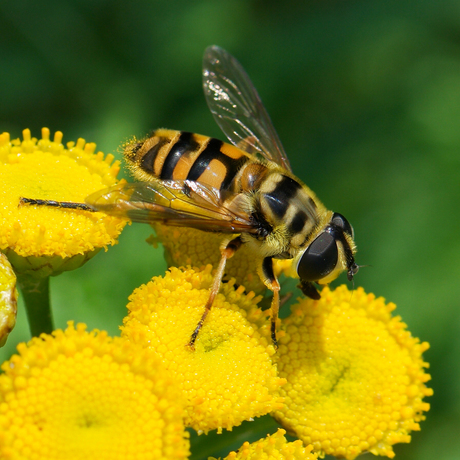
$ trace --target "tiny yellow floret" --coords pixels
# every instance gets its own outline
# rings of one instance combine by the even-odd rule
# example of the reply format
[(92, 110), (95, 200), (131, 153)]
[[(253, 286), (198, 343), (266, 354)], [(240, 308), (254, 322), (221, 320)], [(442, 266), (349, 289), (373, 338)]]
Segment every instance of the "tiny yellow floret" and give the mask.
[(3, 346), (6, 342), (8, 336), (14, 327), (16, 322), (18, 293), (16, 287), (16, 276), (8, 260), (4, 254), (0, 253), (0, 346)]
[[(318, 457), (316, 453), (311, 452), (312, 445), (305, 447), (302, 441), (298, 440), (292, 442), (288, 442), (285, 437), (286, 431), (282, 429), (278, 429), (276, 433), (268, 436), (252, 443), (246, 442), (236, 451), (231, 452), (224, 460), (316, 460)], [(207, 460), (217, 460), (211, 457)]]
[(428, 344), (412, 337), (400, 317), (392, 317), (391, 312), (396, 306), (365, 292), (361, 287), (351, 293), (344, 285), (332, 291), (326, 287), (322, 291), (320, 300), (303, 299), (292, 308), (292, 314), (281, 323), (285, 334), (280, 339), (280, 346), (277, 354), (279, 373), (289, 381), (280, 391), (285, 397), (285, 405), (282, 410), (273, 412), (275, 417), (289, 432), (295, 433), (305, 444), (313, 444), (314, 451), (340, 458), (353, 459), (361, 453), (368, 451), (376, 455), (395, 456), (392, 447), (395, 443), (410, 442), (410, 432), (419, 429), (418, 423), (426, 417), (422, 414), (430, 408), (422, 399), (431, 395), (433, 391), (424, 385), (431, 377), (424, 372), (427, 365), (422, 359), (422, 353), (428, 349)]
[(94, 213), (86, 211), (24, 204), (20, 206), (20, 197), (60, 201), (83, 202), (89, 194), (117, 183), (116, 177), (120, 169), (118, 161), (113, 162), (113, 155), (104, 156), (101, 152), (96, 153), (96, 145), (80, 139), (75, 143), (69, 142), (66, 148), (62, 143), (62, 133), (56, 132), (52, 141), (48, 129), (43, 127), (41, 139), (32, 138), (29, 130), (24, 130), (22, 141), (18, 139), (11, 141), (7, 132), (0, 135), (0, 177), (2, 181), (0, 192), (0, 250), (6, 254), (18, 274), (26, 273), (36, 277), (41, 277), (78, 267), (103, 247), (114, 244), (126, 221), (100, 213)]
[(156, 460), (185, 460), (189, 454), (189, 442), (183, 423), (183, 404), (182, 396), (172, 377), (152, 354), (120, 338), (110, 338), (105, 331), (86, 332), (86, 325), (78, 324), (75, 328), (70, 321), (68, 329), (54, 331), (52, 335), (42, 335), (18, 346), (19, 353), (1, 366), (4, 374), (0, 375), (0, 458), (14, 460), (35, 459), (58, 460), (105, 460), (151, 459)]
[(216, 429), (220, 432), (224, 429), (230, 430), (243, 422), (282, 407), (282, 400), (279, 396), (279, 388), (285, 381), (279, 378), (272, 361), (274, 350), (269, 336), (257, 325), (261, 315), (265, 316), (257, 307), (257, 300), (252, 293), (246, 295), (243, 288), (234, 289), (234, 280), (223, 285), (197, 338), (194, 351), (187, 346), (204, 309), (212, 281), (211, 265), (201, 270), (171, 268), (164, 277), (155, 277), (152, 281), (136, 290), (130, 297), (129, 314), (124, 321), (122, 336), (151, 349), (159, 355), (164, 364), (174, 375), (188, 401), (187, 406), (186, 424), (200, 433)]

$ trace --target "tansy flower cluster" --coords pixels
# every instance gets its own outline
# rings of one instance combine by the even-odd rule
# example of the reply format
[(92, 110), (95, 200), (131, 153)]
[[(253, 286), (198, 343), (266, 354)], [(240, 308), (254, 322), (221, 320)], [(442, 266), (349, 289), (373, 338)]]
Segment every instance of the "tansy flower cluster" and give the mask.
[(33, 138), (29, 129), (23, 130), (23, 140), (10, 138), (8, 133), (0, 134), (0, 175), (2, 182), (0, 193), (0, 249), (8, 258), (18, 278), (18, 283), (27, 306), (30, 329), (34, 335), (53, 330), (52, 315), (49, 306), (49, 277), (79, 267), (91, 258), (102, 248), (114, 244), (127, 221), (100, 213), (43, 206), (21, 205), (21, 198), (61, 201), (83, 202), (89, 194), (117, 183), (117, 176), (120, 166), (111, 154), (106, 156), (101, 152), (96, 152), (96, 145), (80, 139), (76, 142), (68, 142), (66, 147), (62, 144), (63, 134), (57, 131), (51, 141), (49, 128), (42, 128), (42, 139)]
[(11, 141), (8, 133), (0, 134), (0, 176), (2, 180), (2, 186), (0, 190), (0, 250), (7, 255), (17, 274), (25, 274), (38, 278), (77, 268), (102, 248), (115, 243), (118, 236), (126, 222), (119, 219), (99, 213), (90, 213), (81, 211), (57, 209), (50, 207), (20, 206), (20, 198), (48, 199), (52, 200), (82, 202), (91, 193), (115, 184), (120, 167), (112, 155), (103, 156), (102, 152), (95, 153), (96, 145), (80, 139), (75, 143), (69, 142), (66, 148), (62, 143), (63, 134), (58, 131), (51, 141), (49, 129), (43, 128), (42, 139), (32, 138), (29, 130), (24, 130), (22, 142), (18, 139)]
[(322, 291), (320, 300), (302, 299), (300, 303), (292, 307), (292, 314), (281, 325), (286, 334), (281, 338), (277, 358), (279, 374), (289, 381), (280, 391), (286, 398), (283, 410), (277, 411), (273, 414), (285, 428), (294, 433), (307, 444), (313, 444), (315, 451), (353, 460), (360, 453), (369, 451), (377, 455), (394, 456), (392, 444), (410, 441), (409, 432), (420, 429), (418, 422), (425, 419), (423, 414), (430, 406), (421, 399), (433, 393), (424, 384), (431, 378), (423, 371), (428, 365), (422, 361), (422, 353), (428, 349), (428, 344), (412, 337), (400, 317), (392, 317), (391, 312), (396, 306), (359, 289), (352, 293), (344, 285), (332, 292), (327, 286)]
[(269, 339), (255, 320), (265, 315), (257, 308), (254, 294), (245, 295), (243, 287), (234, 291), (233, 282), (225, 284), (215, 300), (212, 310), (201, 331), (194, 352), (186, 347), (191, 335), (203, 312), (213, 277), (211, 273), (212, 266), (208, 265), (204, 271), (198, 272), (192, 269), (182, 271), (174, 267), (163, 277), (156, 277), (149, 283), (134, 291), (128, 305), (129, 313), (124, 322), (122, 336), (147, 348), (159, 356), (166, 367), (173, 372), (187, 399), (186, 423), (197, 431), (206, 433), (216, 428), (220, 433), (224, 427), (229, 430), (245, 421), (283, 407), (279, 394), (279, 389), (286, 381), (277, 376), (276, 368), (272, 361), (274, 350)]
[(110, 339), (105, 332), (95, 331), (88, 333), (83, 324), (75, 326), (70, 322), (66, 331), (58, 330), (51, 335), (44, 334), (39, 338), (34, 338), (27, 344), (19, 344), (17, 354), (1, 366), (4, 374), (0, 375), (0, 459), (72, 459), (85, 458), (110, 459), (185, 459), (188, 455), (188, 441), (184, 429), (182, 396), (171, 375), (153, 355), (129, 342), (118, 338)]
[[(0, 339), (3, 343), (16, 322), (16, 275), (35, 339), (18, 346), (18, 354), (3, 364), (0, 379), (0, 457), (7, 459), (185, 459), (190, 455), (189, 432), (196, 457), (213, 430), (225, 444), (235, 426), (250, 431), (257, 421), (270, 418), (273, 429), (256, 443), (244, 442), (237, 451), (225, 450), (226, 459), (275, 460), (313, 460), (326, 454), (350, 460), (365, 452), (393, 457), (393, 444), (410, 441), (410, 433), (419, 429), (429, 405), (423, 400), (433, 392), (426, 385), (429, 378), (422, 355), (429, 345), (412, 337), (399, 316), (391, 316), (395, 306), (359, 288), (351, 293), (344, 285), (334, 290), (324, 288), (318, 301), (300, 298), (288, 317), (278, 322), (279, 350), (273, 348), (267, 311), (260, 309), (264, 288), (257, 274), (254, 257), (243, 249), (229, 260), (224, 281), (202, 326), (193, 349), (188, 344), (203, 314), (213, 279), (213, 270), (219, 258), (220, 235), (156, 224), (156, 241), (163, 242), (170, 270), (134, 290), (127, 306), (128, 312), (121, 327), (121, 337), (111, 339), (105, 331), (87, 331), (85, 325), (69, 323), (66, 330), (52, 330), (48, 277), (79, 266), (101, 248), (114, 243), (126, 222), (104, 214), (82, 210), (19, 205), (21, 197), (82, 203), (87, 195), (117, 183), (118, 163), (82, 140), (64, 146), (59, 131), (52, 141), (46, 128), (38, 141), (25, 129), (23, 140), (10, 140), (9, 134), (0, 135), (0, 173), (7, 188), (0, 194), (1, 210), (0, 250), (9, 257), (0, 256)], [(275, 268), (278, 274), (293, 276), (291, 261), (280, 261)], [(296, 438), (287, 441), (286, 432)], [(275, 420), (284, 428), (277, 430)]]

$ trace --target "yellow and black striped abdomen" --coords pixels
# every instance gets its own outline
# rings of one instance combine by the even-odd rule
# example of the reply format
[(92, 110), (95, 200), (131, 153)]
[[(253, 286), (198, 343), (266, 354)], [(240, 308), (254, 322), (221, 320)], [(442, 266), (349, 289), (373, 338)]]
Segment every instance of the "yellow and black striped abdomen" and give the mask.
[(124, 146), (126, 159), (136, 179), (143, 181), (147, 181), (155, 179), (168, 180), (191, 180), (212, 186), (220, 190), (229, 189), (242, 166), (254, 157), (231, 145), (216, 139), (188, 132), (162, 129), (158, 129), (150, 137), (138, 142), (133, 142)]

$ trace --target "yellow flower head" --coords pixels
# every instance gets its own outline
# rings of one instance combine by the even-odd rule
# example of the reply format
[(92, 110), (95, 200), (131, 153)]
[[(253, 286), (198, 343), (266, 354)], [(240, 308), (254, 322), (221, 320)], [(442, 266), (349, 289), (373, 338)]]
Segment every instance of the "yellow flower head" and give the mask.
[(1, 366), (4, 374), (0, 375), (0, 459), (45, 459), (49, 460), (98, 459), (185, 459), (189, 453), (183, 422), (183, 412), (182, 397), (170, 375), (153, 355), (119, 338), (112, 339), (103, 331), (86, 332), (84, 324), (78, 324), (76, 328), (70, 322), (66, 331), (58, 330), (51, 335), (42, 335), (18, 346), (19, 355), (15, 355)]
[(278, 388), (285, 382), (277, 376), (276, 368), (271, 361), (274, 351), (270, 339), (257, 325), (264, 313), (257, 308), (253, 292), (245, 296), (242, 286), (235, 291), (232, 282), (223, 285), (197, 338), (194, 352), (186, 346), (204, 310), (212, 281), (211, 266), (207, 266), (204, 271), (170, 269), (164, 277), (155, 277), (152, 281), (136, 290), (130, 298), (129, 315), (125, 318), (122, 336), (153, 350), (158, 354), (167, 368), (174, 374), (188, 401), (187, 406), (186, 424), (199, 432), (206, 432), (215, 429), (221, 432), (223, 428), (230, 430), (244, 421), (282, 407)]
[[(245, 442), (236, 452), (232, 452), (223, 460), (317, 460), (317, 454), (311, 452), (312, 446), (305, 447), (301, 441), (297, 440), (293, 442), (288, 442), (284, 436), (286, 431), (282, 429), (278, 429), (276, 433), (253, 443)], [(213, 457), (208, 460), (215, 460)]]
[[(183, 266), (192, 265), (198, 267), (203, 267), (210, 263), (216, 269), (221, 257), (220, 247), (225, 236), (221, 234), (217, 233), (204, 232), (196, 229), (175, 227), (159, 224), (153, 224), (157, 237), (155, 240), (159, 240), (163, 244), (165, 251), (165, 257), (169, 266)], [(243, 245), (227, 263), (225, 272), (228, 279), (234, 277), (237, 284), (242, 285), (249, 291), (253, 291), (258, 294), (264, 291), (265, 287), (257, 273), (258, 261), (250, 251)]]
[(3, 346), (6, 342), (8, 335), (14, 327), (16, 322), (17, 306), (17, 300), (16, 277), (8, 260), (4, 254), (0, 253), (0, 346)]
[(367, 294), (360, 288), (351, 293), (344, 285), (333, 291), (324, 287), (319, 301), (305, 299), (292, 308), (292, 315), (284, 321), (283, 328), (286, 334), (281, 339), (277, 356), (280, 375), (289, 381), (280, 391), (285, 397), (285, 407), (273, 414), (288, 431), (293, 432), (307, 444), (312, 443), (315, 451), (352, 460), (362, 452), (369, 451), (376, 455), (394, 456), (392, 444), (410, 441), (409, 432), (420, 429), (418, 422), (425, 418), (423, 414), (430, 406), (421, 400), (433, 392), (424, 385), (431, 377), (423, 371), (428, 365), (422, 361), (422, 354), (429, 346), (412, 337), (400, 317), (392, 317), (390, 312), (396, 307), (393, 303), (385, 304), (384, 299)]
[(10, 140), (8, 132), (0, 135), (0, 175), (2, 182), (0, 193), (0, 248), (9, 258), (17, 273), (26, 273), (38, 278), (78, 267), (103, 247), (114, 244), (125, 223), (121, 219), (108, 216), (104, 214), (84, 211), (58, 209), (44, 206), (18, 205), (21, 197), (62, 201), (84, 202), (85, 196), (116, 183), (116, 176), (119, 170), (119, 162), (113, 162), (113, 155), (104, 156), (101, 152), (95, 154), (95, 144), (79, 139), (77, 143), (69, 142), (66, 149), (62, 143), (62, 133), (57, 131), (52, 142), (48, 128), (42, 128), (42, 139), (31, 138), (30, 130), (23, 131), (24, 140)]

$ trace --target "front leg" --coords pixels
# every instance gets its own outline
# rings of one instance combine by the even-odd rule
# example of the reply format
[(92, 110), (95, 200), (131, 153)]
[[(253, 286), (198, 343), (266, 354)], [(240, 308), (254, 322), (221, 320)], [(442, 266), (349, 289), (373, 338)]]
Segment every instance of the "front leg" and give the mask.
[(210, 294), (206, 303), (204, 312), (193, 333), (188, 344), (190, 349), (194, 350), (194, 345), (200, 330), (212, 306), (214, 300), (220, 288), (220, 287), (224, 273), (227, 260), (233, 256), (236, 251), (242, 246), (241, 236), (238, 236), (226, 244), (221, 251), (221, 259), (217, 268), (210, 291)]
[(302, 290), (303, 294), (310, 298), (315, 300), (319, 300), (321, 297), (320, 293), (318, 291), (312, 282), (306, 281), (301, 281), (300, 285), (298, 287)]
[(267, 288), (273, 292), (273, 298), (271, 304), (271, 336), (273, 344), (278, 349), (278, 345), (276, 337), (276, 321), (277, 321), (280, 303), (279, 293), (280, 289), (280, 285), (274, 273), (273, 268), (273, 257), (267, 257), (262, 261), (261, 271), (261, 275), (262, 280)]

